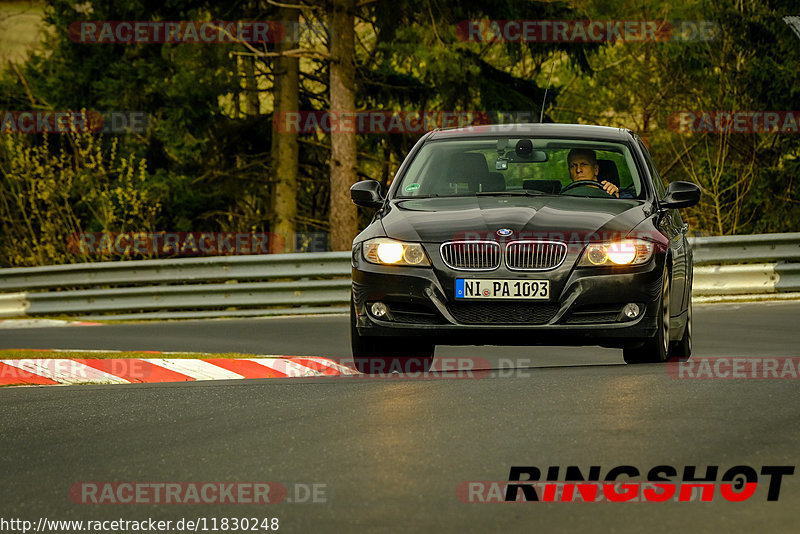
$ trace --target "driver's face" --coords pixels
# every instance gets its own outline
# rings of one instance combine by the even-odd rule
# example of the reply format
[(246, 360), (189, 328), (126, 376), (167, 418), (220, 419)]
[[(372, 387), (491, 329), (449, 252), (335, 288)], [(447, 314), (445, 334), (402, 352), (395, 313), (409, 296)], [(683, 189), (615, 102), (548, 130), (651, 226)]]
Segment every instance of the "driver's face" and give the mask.
[(570, 158), (568, 163), (570, 175), (572, 181), (591, 180), (596, 180), (599, 172), (599, 168), (597, 164), (593, 164), (589, 158), (585, 156), (577, 155), (571, 158)]

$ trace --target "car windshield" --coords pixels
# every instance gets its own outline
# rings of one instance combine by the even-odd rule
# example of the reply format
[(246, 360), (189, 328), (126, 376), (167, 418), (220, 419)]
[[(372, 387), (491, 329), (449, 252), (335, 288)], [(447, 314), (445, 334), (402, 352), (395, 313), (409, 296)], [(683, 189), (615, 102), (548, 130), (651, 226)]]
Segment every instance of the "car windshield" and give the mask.
[[(605, 198), (610, 200), (620, 198), (643, 198), (643, 186), (629, 148), (623, 143), (560, 139), (496, 137), (490, 138), (432, 141), (423, 146), (412, 162), (395, 193), (395, 198), (411, 198), (488, 195), (555, 195)], [(604, 191), (605, 181), (614, 184), (618, 192), (613, 196)]]

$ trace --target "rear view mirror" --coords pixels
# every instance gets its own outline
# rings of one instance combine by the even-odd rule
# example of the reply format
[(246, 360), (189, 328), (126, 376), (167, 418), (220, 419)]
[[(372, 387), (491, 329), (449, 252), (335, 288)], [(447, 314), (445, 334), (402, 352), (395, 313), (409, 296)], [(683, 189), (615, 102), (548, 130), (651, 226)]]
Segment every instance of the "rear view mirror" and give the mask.
[(529, 152), (525, 152), (521, 154), (516, 151), (509, 151), (506, 155), (507, 161), (514, 163), (539, 163), (548, 161), (549, 157), (546, 151), (538, 150), (532, 150)]
[(664, 197), (660, 202), (661, 208), (683, 208), (693, 206), (699, 202), (701, 194), (700, 188), (694, 183), (682, 181), (677, 181), (669, 184)]
[(381, 184), (374, 180), (367, 180), (355, 183), (350, 190), (351, 199), (356, 205), (369, 208), (380, 208), (383, 204), (383, 199), (381, 195)]

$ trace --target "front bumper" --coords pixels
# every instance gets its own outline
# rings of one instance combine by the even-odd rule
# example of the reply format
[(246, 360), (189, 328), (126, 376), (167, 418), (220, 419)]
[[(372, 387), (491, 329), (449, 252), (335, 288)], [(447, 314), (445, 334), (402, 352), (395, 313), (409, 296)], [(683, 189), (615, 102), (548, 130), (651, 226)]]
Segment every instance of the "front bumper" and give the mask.
[[(510, 271), (502, 267), (490, 272), (455, 271), (444, 265), (436, 254), (429, 253), (433, 267), (382, 266), (365, 262), (358, 246), (353, 255), (352, 294), (358, 333), (362, 336), (423, 336), (437, 344), (462, 345), (593, 345), (620, 347), (654, 335), (657, 327), (657, 312), (665, 254), (657, 252), (647, 264), (631, 268), (574, 268), (577, 256), (570, 254), (561, 266), (549, 271), (528, 272)], [(455, 278), (513, 279), (550, 280), (550, 300), (546, 302), (511, 300), (455, 300)], [(385, 303), (390, 312), (382, 318), (375, 317), (370, 310), (371, 303), (379, 301)], [(635, 319), (624, 317), (621, 310), (628, 303), (636, 303), (641, 311)]]

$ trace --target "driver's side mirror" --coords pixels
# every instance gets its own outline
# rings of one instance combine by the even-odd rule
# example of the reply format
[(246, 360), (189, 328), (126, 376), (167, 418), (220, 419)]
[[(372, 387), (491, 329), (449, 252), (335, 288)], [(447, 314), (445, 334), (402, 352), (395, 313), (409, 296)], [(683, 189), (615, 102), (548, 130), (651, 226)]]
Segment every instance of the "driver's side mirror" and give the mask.
[(356, 205), (369, 208), (380, 208), (383, 204), (383, 198), (381, 195), (381, 184), (374, 180), (367, 180), (358, 182), (351, 186), (350, 191), (350, 195), (352, 200)]
[(689, 207), (698, 203), (701, 195), (701, 190), (696, 184), (689, 182), (681, 181), (677, 181), (669, 184), (667, 188), (665, 196), (660, 200), (660, 207), (672, 209)]

